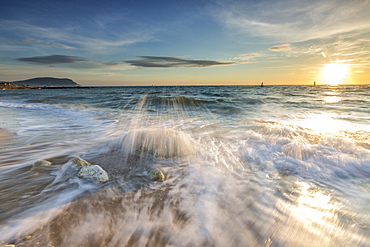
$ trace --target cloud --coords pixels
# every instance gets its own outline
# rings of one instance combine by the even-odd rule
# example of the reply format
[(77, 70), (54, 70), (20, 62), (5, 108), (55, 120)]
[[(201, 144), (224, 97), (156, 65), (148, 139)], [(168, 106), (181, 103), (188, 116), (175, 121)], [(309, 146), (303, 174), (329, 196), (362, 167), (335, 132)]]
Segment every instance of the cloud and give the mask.
[(87, 59), (80, 57), (76, 56), (56, 55), (51, 55), (47, 56), (40, 56), (24, 58), (19, 58), (17, 59), (18, 61), (27, 62), (35, 64), (44, 65), (66, 64), (75, 63), (75, 62), (84, 61), (88, 61)]
[[(76, 69), (89, 70), (111, 70), (118, 71), (125, 70), (133, 68), (125, 63), (121, 62), (120, 63), (116, 62), (101, 62), (89, 60), (82, 57), (77, 56), (57, 55), (50, 55), (48, 56), (40, 56), (21, 58), (16, 59), (16, 60), (35, 64), (40, 65), (47, 65), (50, 67), (54, 67), (58, 64), (64, 64), (64, 67)], [(75, 63), (79, 61), (81, 63)]]
[(348, 37), (345, 39), (334, 39), (330, 40), (324, 44), (321, 43), (317, 44), (310, 43), (301, 45), (299, 47), (295, 46), (291, 53), (295, 54), (320, 56), (324, 59), (335, 60), (339, 57), (350, 59), (356, 59), (358, 63), (362, 63), (369, 60), (370, 54), (370, 38), (361, 38), (361, 36), (354, 36), (352, 37)]
[(257, 53), (249, 53), (247, 54), (242, 54), (239, 56), (248, 57), (260, 57), (261, 55)]
[[(157, 30), (150, 30), (146, 29), (142, 30), (134, 30), (126, 31), (118, 30), (112, 34), (105, 35), (100, 35), (108, 38), (102, 39), (97, 37), (96, 33), (92, 32), (87, 33), (77, 27), (73, 28), (55, 28), (38, 26), (19, 21), (0, 20), (0, 31), (8, 32), (17, 37), (22, 37), (26, 36), (31, 38), (27, 39), (18, 39), (18, 41), (11, 40), (6, 42), (15, 45), (26, 45), (56, 47), (68, 49), (78, 49), (87, 50), (94, 53), (98, 53), (117, 52), (117, 48), (137, 43), (149, 41), (153, 39), (152, 34)], [(92, 33), (95, 36), (91, 36)]]
[(68, 49), (75, 49), (74, 47), (62, 44), (61, 43), (47, 42), (39, 40), (31, 39), (23, 39), (21, 40), (11, 40), (7, 42), (8, 44), (13, 45), (26, 45), (33, 46), (46, 47), (50, 47)]
[(230, 59), (235, 60), (244, 60), (244, 61), (252, 59), (257, 57), (261, 57), (262, 55), (258, 53), (249, 53), (247, 54), (241, 54), (235, 57), (230, 58)]
[(305, 1), (286, 0), (266, 1), (232, 1), (225, 4), (220, 0), (220, 7), (213, 10), (213, 16), (233, 34), (244, 35), (255, 38), (255, 42), (300, 42), (317, 39), (323, 39), (352, 32), (359, 33), (369, 33), (370, 27), (370, 14), (369, 16), (370, 5), (368, 1), (358, 0), (349, 1), (345, 0), (329, 0), (325, 1), (317, 0), (312, 0), (309, 4)]
[(101, 64), (108, 66), (113, 66), (118, 65), (121, 63), (113, 62), (104, 62)]
[(274, 51), (290, 51), (292, 47), (291, 46), (290, 44), (282, 44), (280, 45), (276, 45), (269, 48), (269, 50)]
[(200, 67), (208, 67), (226, 65), (230, 65), (239, 64), (241, 63), (231, 62), (218, 61), (208, 60), (203, 60), (187, 59), (179, 57), (166, 57), (146, 56), (140, 56), (141, 59), (135, 60), (129, 60), (125, 62), (137, 67), (150, 68), (177, 68)]

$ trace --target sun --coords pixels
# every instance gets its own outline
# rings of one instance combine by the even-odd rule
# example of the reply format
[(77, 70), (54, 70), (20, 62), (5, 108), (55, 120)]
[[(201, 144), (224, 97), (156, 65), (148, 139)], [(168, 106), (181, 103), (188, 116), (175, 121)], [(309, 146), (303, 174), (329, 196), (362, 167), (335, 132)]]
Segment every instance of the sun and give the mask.
[(343, 84), (347, 82), (349, 74), (349, 67), (347, 64), (337, 63), (332, 63), (330, 64), (326, 64), (322, 71), (321, 75), (323, 84), (327, 84), (334, 85)]

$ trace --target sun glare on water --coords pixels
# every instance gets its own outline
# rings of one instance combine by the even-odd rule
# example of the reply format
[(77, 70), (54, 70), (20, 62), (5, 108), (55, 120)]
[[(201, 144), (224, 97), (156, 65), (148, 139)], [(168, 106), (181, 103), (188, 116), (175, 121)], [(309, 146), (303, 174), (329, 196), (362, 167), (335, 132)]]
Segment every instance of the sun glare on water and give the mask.
[(336, 63), (332, 63), (330, 64), (326, 64), (322, 71), (322, 83), (325, 84), (335, 85), (342, 84), (346, 83), (348, 80), (349, 72), (349, 68), (347, 64)]

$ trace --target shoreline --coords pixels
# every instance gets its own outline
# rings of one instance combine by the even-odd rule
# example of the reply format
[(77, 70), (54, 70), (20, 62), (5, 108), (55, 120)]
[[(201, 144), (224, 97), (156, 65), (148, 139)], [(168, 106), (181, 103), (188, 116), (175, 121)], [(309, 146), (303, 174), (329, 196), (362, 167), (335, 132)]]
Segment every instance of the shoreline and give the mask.
[(7, 90), (24, 89), (89, 89), (94, 88), (96, 87), (89, 86), (71, 87), (65, 87), (55, 86), (57, 87), (49, 86), (42, 87), (34, 86), (12, 86), (8, 87), (1, 87), (2, 90)]

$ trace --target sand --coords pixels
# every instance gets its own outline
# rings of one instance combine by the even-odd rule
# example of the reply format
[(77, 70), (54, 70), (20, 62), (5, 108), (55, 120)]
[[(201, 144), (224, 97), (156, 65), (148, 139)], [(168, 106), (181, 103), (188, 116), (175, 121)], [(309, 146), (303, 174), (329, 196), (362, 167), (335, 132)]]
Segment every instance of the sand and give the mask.
[(8, 130), (0, 128), (0, 146), (3, 146), (7, 144), (12, 139), (13, 135), (13, 134), (8, 131)]

